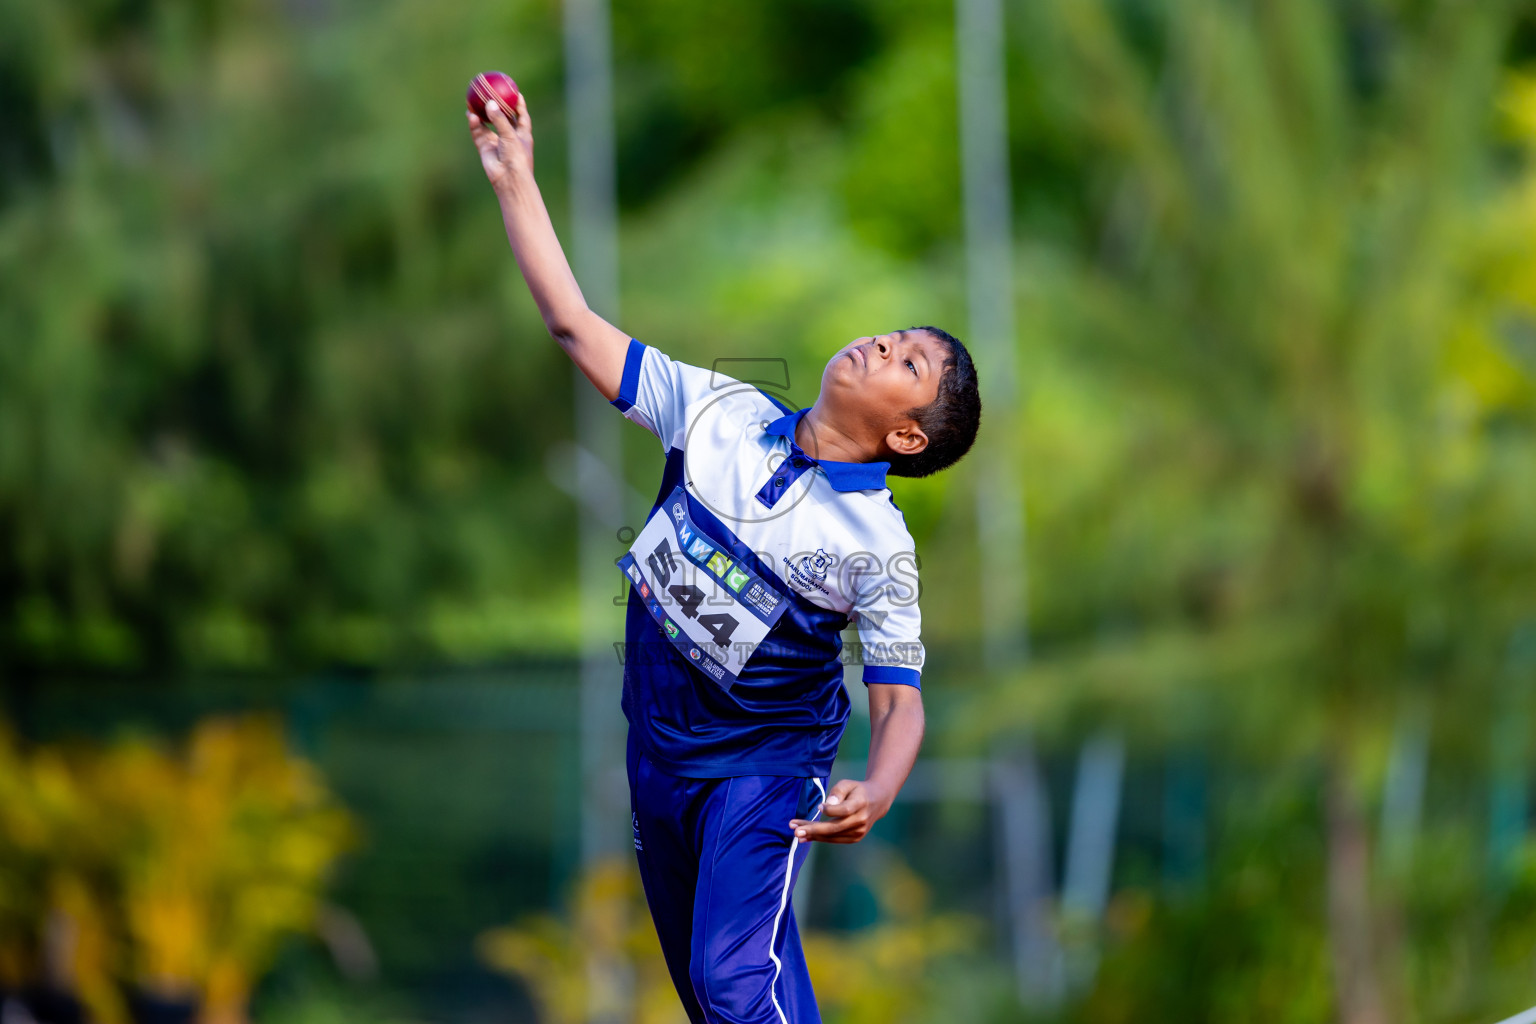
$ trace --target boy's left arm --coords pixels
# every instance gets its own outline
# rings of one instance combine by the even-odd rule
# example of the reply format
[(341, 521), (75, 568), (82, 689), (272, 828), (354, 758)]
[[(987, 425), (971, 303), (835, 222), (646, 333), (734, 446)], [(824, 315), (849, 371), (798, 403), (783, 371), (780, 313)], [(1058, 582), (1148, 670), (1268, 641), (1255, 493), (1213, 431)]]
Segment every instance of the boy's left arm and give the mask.
[(863, 781), (840, 780), (830, 790), (823, 805), (821, 820), (794, 819), (790, 825), (799, 839), (838, 843), (853, 843), (863, 839), (874, 823), (886, 814), (914, 764), (924, 732), (924, 715), (920, 689), (909, 684), (868, 684), (871, 724), (871, 738), (866, 777)]

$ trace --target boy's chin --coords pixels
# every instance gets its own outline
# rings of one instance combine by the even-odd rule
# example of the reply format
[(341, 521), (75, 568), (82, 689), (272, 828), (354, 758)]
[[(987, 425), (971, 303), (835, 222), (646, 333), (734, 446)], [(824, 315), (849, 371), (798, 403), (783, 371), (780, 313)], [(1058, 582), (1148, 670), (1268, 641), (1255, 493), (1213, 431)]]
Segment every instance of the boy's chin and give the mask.
[(852, 387), (857, 385), (863, 378), (862, 368), (853, 360), (849, 358), (848, 351), (840, 352), (828, 365), (824, 377), (835, 378), (846, 386)]
[(846, 365), (840, 366), (836, 358), (824, 370), (821, 380), (821, 391), (825, 394), (841, 391), (846, 393), (855, 389), (857, 385), (856, 379), (849, 371), (850, 367)]

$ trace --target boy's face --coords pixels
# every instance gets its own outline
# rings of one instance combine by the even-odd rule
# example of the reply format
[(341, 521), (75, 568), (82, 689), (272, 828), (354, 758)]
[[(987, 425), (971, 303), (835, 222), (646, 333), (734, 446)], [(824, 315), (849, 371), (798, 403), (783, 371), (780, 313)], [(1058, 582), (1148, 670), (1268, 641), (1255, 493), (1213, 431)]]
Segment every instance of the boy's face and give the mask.
[(929, 441), (906, 412), (934, 402), (943, 366), (948, 354), (946, 346), (924, 330), (908, 330), (857, 339), (835, 354), (824, 369), (821, 385), (821, 401), (835, 413), (838, 421), (873, 436), (884, 437), (888, 448), (900, 454), (917, 454)]

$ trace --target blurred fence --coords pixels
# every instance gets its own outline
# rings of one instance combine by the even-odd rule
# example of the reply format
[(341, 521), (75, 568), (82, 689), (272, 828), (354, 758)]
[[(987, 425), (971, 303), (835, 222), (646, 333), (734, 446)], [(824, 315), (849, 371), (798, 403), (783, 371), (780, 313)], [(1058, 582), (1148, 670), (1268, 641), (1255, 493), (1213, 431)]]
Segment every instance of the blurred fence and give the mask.
[[(853, 847), (815, 846), (796, 899), (807, 932), (852, 935), (882, 921), (891, 864), (921, 880), (929, 907), (979, 923), (979, 962), (1028, 1006), (1065, 1006), (1091, 989), (1103, 955), (1147, 940), (1150, 905), (1198, 906), (1191, 931), (1163, 942), (1166, 963), (1207, 958), (1207, 944), (1294, 927), (1305, 934), (1321, 913), (1322, 788), (1317, 764), (1251, 762), (1219, 744), (1160, 747), (1097, 728), (956, 756), (947, 710), (957, 699), (933, 687), (929, 744), (897, 805), (866, 842)], [(258, 709), (281, 714), (295, 747), (314, 761), (362, 831), (327, 900), (360, 927), (354, 939), (383, 988), (404, 995), (429, 1021), (534, 1020), (530, 995), (489, 969), (475, 950), (478, 936), (530, 914), (562, 907), (580, 872), (579, 664), (572, 660), (368, 676), (335, 673), (293, 678), (64, 679), (4, 685), (4, 716), (30, 742), (119, 737), (128, 731), (180, 736), (208, 714)], [(1499, 938), (1501, 914), (1520, 904), (1528, 818), (1527, 765), (1506, 753), (1483, 762), (1432, 761), (1426, 723), (1409, 718), (1387, 760), (1379, 811), (1382, 861), (1410, 862), (1424, 835), (1439, 835), (1420, 856), (1427, 869), (1456, 880), (1428, 910), (1475, 921), (1486, 944)], [(269, 992), (348, 955), (332, 926), (325, 945), (290, 951), (266, 986)], [(868, 718), (855, 714), (834, 776), (860, 776)], [(1522, 915), (1510, 941), (1525, 942), (1530, 914)], [(1406, 929), (1420, 928), (1422, 913), (1410, 901)], [(1467, 849), (1447, 860), (1446, 835)], [(1265, 878), (1258, 902), (1241, 892)], [(1222, 900), (1234, 884), (1238, 917)]]
[[(5, 685), (3, 714), (26, 741), (101, 740), (137, 733), (180, 737), (206, 716), (241, 711), (269, 711), (283, 717), (295, 748), (312, 760), (361, 827), (360, 847), (349, 856), (328, 900), (355, 918), (384, 983), (414, 994), (439, 1015), (490, 1003), (520, 1004), (475, 957), (476, 936), (530, 912), (559, 906), (580, 872), (579, 662), (572, 660), (370, 677), (324, 674), (306, 677), (203, 677), (185, 680), (80, 678)], [(986, 920), (996, 916), (995, 844), (986, 780), (974, 777), (980, 763), (942, 761), (921, 766), (908, 792), (871, 840), (857, 848), (817, 848), (796, 902), (811, 926), (857, 930), (880, 917), (877, 882), (895, 846), (933, 889), (936, 904)], [(862, 753), (868, 738), (867, 718), (855, 716), (844, 745), (849, 753)], [(863, 764), (844, 760), (836, 773), (857, 774)], [(613, 827), (629, 832), (627, 816)]]
[[(572, 660), (370, 677), (324, 674), (306, 677), (202, 677), (194, 679), (56, 679), (35, 683), (9, 682), (3, 689), (3, 714), (26, 741), (107, 740), (135, 733), (180, 737), (205, 716), (244, 711), (277, 712), (286, 723), (294, 746), (318, 766), (330, 787), (361, 825), (360, 847), (349, 857), (328, 899), (355, 918), (384, 983), (414, 994), (439, 1015), (522, 1003), (475, 956), (477, 935), (533, 911), (558, 907), (580, 871), (579, 663)], [(881, 844), (900, 844), (955, 908), (985, 914), (992, 903), (991, 866), (988, 818), (962, 799), (946, 810), (929, 800), (940, 793), (918, 779), (913, 800), (898, 807), (881, 827), (881, 840), (859, 849), (820, 850), (798, 903), (815, 925), (856, 929), (878, 918), (878, 898), (871, 888), (882, 862)], [(844, 747), (862, 752), (868, 736), (867, 719), (855, 718)], [(613, 825), (628, 834), (627, 816)]]

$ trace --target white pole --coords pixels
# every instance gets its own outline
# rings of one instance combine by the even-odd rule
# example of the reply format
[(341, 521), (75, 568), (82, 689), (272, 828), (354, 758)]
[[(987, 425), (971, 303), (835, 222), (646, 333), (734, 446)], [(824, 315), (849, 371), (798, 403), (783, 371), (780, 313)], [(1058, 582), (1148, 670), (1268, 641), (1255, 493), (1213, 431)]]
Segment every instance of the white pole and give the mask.
[[(575, 478), (578, 500), (579, 564), (581, 627), (580, 743), (582, 768), (581, 847), (583, 863), (624, 852), (628, 845), (629, 827), (622, 763), (623, 733), (618, 705), (621, 675), (611, 640), (622, 632), (621, 618), (611, 599), (614, 591), (615, 525), (622, 515), (619, 416), (578, 370), (573, 370), (578, 457)], [(566, 0), (564, 12), (571, 188), (572, 259), (574, 272), (591, 308), (616, 323), (619, 313), (614, 131), (609, 8), (607, 0)]]
[[(584, 866), (625, 853), (630, 835), (624, 774), (622, 722), (618, 706), (621, 676), (610, 641), (623, 628), (611, 597), (613, 592), (616, 524), (622, 519), (625, 489), (620, 471), (619, 417), (578, 370), (573, 369), (577, 442), (578, 546), (581, 621), (580, 740), (582, 777), (581, 853)], [(612, 86), (611, 33), (608, 0), (566, 0), (563, 11), (567, 78), (573, 268), (590, 307), (613, 323), (619, 320), (616, 180)], [(634, 972), (622, 956), (589, 949), (585, 966), (587, 999), (584, 1020), (591, 1024), (620, 1024), (632, 1015)]]
[(997, 811), (1001, 884), (999, 906), (1010, 934), (1015, 981), (1020, 999), (1027, 1004), (1055, 1006), (1062, 998), (1065, 975), (1061, 952), (1051, 925), (1052, 834), (1049, 798), (1034, 752), (1026, 743), (1017, 751), (994, 758), (991, 767), (991, 787)]
[(1421, 706), (1400, 712), (1393, 733), (1381, 806), (1379, 862), (1388, 875), (1400, 878), (1411, 865), (1413, 850), (1420, 829), (1427, 772), (1429, 745), (1429, 717)]
[[(965, 233), (968, 343), (978, 364), (984, 408), (984, 428), (978, 443), (977, 513), (983, 664), (994, 673), (1018, 667), (1027, 658), (1027, 586), (1024, 550), (1023, 491), (1016, 465), (1018, 385), (1013, 297), (1013, 249), (1005, 67), (1005, 28), (1001, 0), (956, 0), (956, 52)], [(1027, 746), (1015, 763), (1003, 762), (994, 781), (1002, 824), (1002, 880), (1012, 940), (1016, 978), (1021, 998), (1053, 1003), (1060, 999), (1063, 981), (1061, 955), (1050, 929), (1050, 822), (1034, 751)]]
[(1061, 904), (1064, 911), (1095, 923), (1101, 919), (1106, 907), (1113, 877), (1113, 866), (1124, 766), (1124, 742), (1117, 734), (1102, 733), (1085, 742), (1081, 750), (1071, 810)]
[(963, 178), (969, 344), (976, 358), (982, 386), (985, 428), (978, 442), (979, 477), (977, 501), (984, 662), (990, 670), (1016, 667), (1027, 653), (1027, 589), (1024, 550), (1023, 490), (1016, 464), (1018, 384), (1013, 296), (1013, 250), (1005, 68), (1005, 30), (1001, 0), (956, 0), (961, 152)]
[(1090, 983), (1098, 967), (1098, 927), (1104, 915), (1112, 885), (1114, 861), (1124, 769), (1124, 742), (1118, 735), (1105, 732), (1091, 738), (1081, 749), (1072, 801), (1061, 902), (1062, 915), (1073, 925), (1087, 926), (1065, 952), (1066, 986), (1077, 990)]

